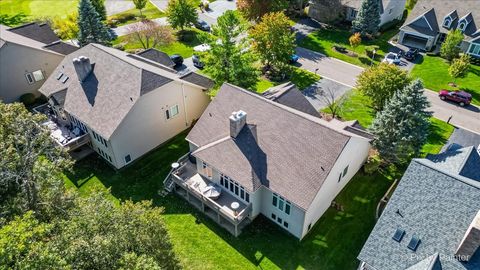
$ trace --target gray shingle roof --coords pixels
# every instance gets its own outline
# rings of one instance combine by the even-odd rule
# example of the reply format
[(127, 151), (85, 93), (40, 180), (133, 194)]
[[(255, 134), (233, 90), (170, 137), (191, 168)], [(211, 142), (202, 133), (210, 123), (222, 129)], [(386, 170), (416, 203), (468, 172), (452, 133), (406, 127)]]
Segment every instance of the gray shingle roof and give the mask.
[(2, 45), (1, 49), (5, 44), (16, 44), (27, 47), (46, 52), (57, 55), (63, 55), (59, 53), (45, 48), (45, 43), (38, 41), (22, 35), (18, 34), (13, 31), (10, 31), (11, 28), (8, 27), (0, 24), (0, 44)]
[[(422, 33), (434, 36), (439, 32), (446, 33), (452, 29), (456, 29), (459, 22), (463, 17), (468, 17), (472, 19), (472, 22), (467, 27), (464, 32), (466, 41), (479, 36), (478, 31), (480, 23), (480, 0), (418, 0), (418, 1), (406, 20), (404, 25), (401, 29), (415, 30)], [(435, 33), (429, 33), (421, 28), (416, 28), (412, 26), (418, 17), (423, 15), (425, 15), (432, 28)], [(443, 27), (444, 18), (452, 13), (454, 21), (449, 28)], [(411, 28), (404, 28), (408, 26)]]
[(40, 24), (36, 23), (30, 23), (16, 27), (8, 29), (10, 31), (17, 34), (46, 44), (48, 44), (59, 40), (59, 38), (50, 27), (49, 25), (44, 23)]
[(207, 77), (199, 74), (195, 72), (191, 72), (182, 76), (181, 79), (188, 82), (198, 85), (204, 88), (205, 89), (209, 89), (213, 87), (214, 85), (214, 81)]
[(61, 41), (57, 41), (44, 46), (44, 48), (64, 55), (67, 55), (79, 49), (79, 48), (70, 44), (65, 43)]
[[(343, 130), (344, 126), (332, 126), (329, 122), (267, 99), (259, 95), (229, 84), (224, 84), (187, 137), (188, 141), (199, 147), (193, 154), (217, 170), (224, 173), (251, 191), (262, 185), (283, 196), (302, 209), (308, 209), (311, 203), (350, 137), (355, 135)], [(247, 113), (246, 121), (249, 128), (244, 128), (235, 139), (230, 137), (229, 118), (232, 112), (242, 110)]]
[(447, 151), (440, 154), (427, 156), (427, 158), (436, 164), (436, 166), (447, 172), (454, 174), (458, 174), (471, 179), (475, 180), (480, 181), (480, 157), (475, 147), (471, 146), (463, 148)]
[(166, 53), (163, 52), (153, 48), (151, 48), (144, 51), (137, 53), (137, 55), (150, 60), (161, 64), (168, 67), (172, 68), (175, 64)]
[[(453, 257), (467, 230), (480, 208), (480, 182), (447, 171), (441, 163), (436, 163), (428, 159), (413, 159), (403, 177), (357, 258), (378, 270), (403, 270), (415, 265), (414, 269), (439, 269), (438, 264), (444, 269), (480, 269), (480, 252), (477, 251), (467, 264), (460, 262)], [(419, 236), (420, 242), (416, 251), (411, 251), (407, 246), (413, 234)], [(391, 238), (398, 227), (406, 231), (400, 244)], [(435, 253), (439, 253), (438, 262), (431, 261)], [(421, 268), (420, 265), (429, 265), (434, 268)], [(476, 168), (480, 167), (480, 163), (476, 163)], [(434, 263), (433, 265), (426, 262)]]
[[(67, 88), (64, 108), (68, 112), (92, 128), (103, 137), (108, 140), (138, 99), (142, 96), (170, 82), (185, 82), (175, 73), (150, 63), (141, 61), (131, 57), (125, 52), (96, 44), (90, 44), (64, 57), (65, 58), (38, 91), (48, 97), (57, 92)], [(71, 60), (80, 56), (85, 56), (89, 58), (93, 67), (93, 71), (82, 84), (79, 81)], [(61, 72), (70, 78), (64, 83), (55, 78)]]
[(266, 98), (279, 103), (290, 107), (300, 111), (304, 112), (313, 116), (320, 117), (319, 113), (293, 83), (287, 82), (270, 88), (262, 94)]

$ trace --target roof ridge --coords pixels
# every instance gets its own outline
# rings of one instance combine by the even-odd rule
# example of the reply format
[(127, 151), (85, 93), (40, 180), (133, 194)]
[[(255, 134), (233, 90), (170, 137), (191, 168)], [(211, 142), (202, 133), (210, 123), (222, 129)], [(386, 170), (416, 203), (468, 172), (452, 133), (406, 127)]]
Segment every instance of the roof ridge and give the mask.
[(33, 22), (29, 23), (23, 24), (19, 26), (13, 27), (8, 28), (7, 30), (11, 30), (18, 29), (28, 26), (35, 24), (36, 24), (36, 22)]
[(87, 46), (91, 45), (92, 46), (111, 56), (116, 58), (123, 62), (128, 64), (140, 70), (142, 70), (142, 68), (138, 67), (138, 66), (131, 63), (123, 59), (118, 56), (111, 53), (106, 50), (105, 49), (103, 45), (95, 43), (89, 43)]
[[(300, 111), (279, 103), (268, 99), (258, 94), (254, 93), (235, 85), (228, 83), (224, 83), (242, 92), (257, 98), (267, 103), (280, 108), (281, 109), (285, 110), (285, 111), (309, 121), (334, 131), (339, 134), (348, 137), (354, 137), (352, 136), (343, 132), (343, 128), (341, 131), (330, 126), (329, 122), (317, 117), (315, 117)], [(326, 122), (324, 123), (321, 122)]]
[(466, 156), (463, 160), (461, 164), (461, 166), (459, 166), (458, 174), (460, 174), (464, 167), (466, 163), (469, 159), (473, 149), (474, 149), (474, 146), (470, 146), (466, 147), (463, 147), (467, 149), (466, 152)]
[(450, 177), (463, 183), (471, 186), (475, 188), (480, 189), (480, 182), (473, 180), (458, 174), (453, 174), (443, 170), (434, 165), (435, 163), (427, 159), (423, 158), (413, 158), (412, 161), (436, 171)]
[(230, 136), (226, 136), (226, 137), (221, 138), (215, 141), (213, 141), (205, 145), (200, 147), (194, 151), (192, 152), (192, 156), (195, 153), (197, 153), (209, 148), (216, 145), (226, 141), (231, 138)]

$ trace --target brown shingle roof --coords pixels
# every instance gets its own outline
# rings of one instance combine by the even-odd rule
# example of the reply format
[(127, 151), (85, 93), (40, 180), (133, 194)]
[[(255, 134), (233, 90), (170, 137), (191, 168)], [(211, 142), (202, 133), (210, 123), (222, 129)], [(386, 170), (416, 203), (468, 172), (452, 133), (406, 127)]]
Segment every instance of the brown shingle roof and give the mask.
[(293, 83), (287, 82), (270, 88), (261, 95), (271, 100), (287, 106), (309, 114), (313, 116), (320, 117), (319, 113), (300, 91)]
[[(344, 130), (340, 125), (333, 127), (327, 122), (321, 119), (266, 99), (259, 95), (229, 84), (224, 84), (187, 137), (187, 140), (199, 147), (193, 154), (211, 166), (224, 173), (251, 191), (262, 185), (283, 196), (302, 209), (308, 209), (343, 149), (353, 135)], [(229, 118), (232, 112), (242, 110), (247, 113), (247, 124), (236, 138), (230, 138)]]
[(60, 40), (54, 32), (50, 27), (50, 26), (44, 23), (40, 24), (36, 23), (30, 23), (18, 27), (10, 28), (9, 31), (28, 38), (47, 44)]

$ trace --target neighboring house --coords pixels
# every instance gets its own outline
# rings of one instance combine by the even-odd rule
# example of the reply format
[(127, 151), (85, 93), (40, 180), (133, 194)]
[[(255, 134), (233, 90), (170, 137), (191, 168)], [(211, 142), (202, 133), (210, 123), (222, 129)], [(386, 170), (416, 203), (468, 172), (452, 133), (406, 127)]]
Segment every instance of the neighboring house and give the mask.
[(318, 111), (313, 117), (308, 108), (306, 113), (283, 104), (285, 100), (298, 101), (289, 104), (302, 110), (306, 108), (303, 103), (299, 103), (295, 91), (302, 95), (295, 87), (283, 86), (281, 92), (288, 89), (282, 96), (289, 95), (294, 98), (273, 97), (279, 88), (271, 89), (265, 97), (229, 84), (224, 84), (186, 138), (190, 145), (190, 152), (173, 165), (172, 173), (165, 179), (165, 188), (169, 190), (173, 189), (237, 237), (243, 227), (260, 214), (270, 219), (279, 226), (301, 240), (330, 206), (336, 195), (340, 192), (366, 161), (370, 147), (371, 135), (356, 127), (356, 121), (346, 122), (335, 120), (328, 122), (318, 117)]
[(474, 146), (452, 150), (436, 155), (431, 155), (424, 159), (414, 159), (409, 166), (365, 244), (357, 258), (362, 262), (360, 269), (377, 270), (404, 270), (463, 269), (467, 270), (480, 269), (480, 157)]
[(460, 46), (462, 51), (476, 57), (480, 57), (480, 0), (451, 0), (447, 1), (433, 0), (419, 0), (409, 15), (405, 23), (400, 29), (398, 42), (406, 46), (413, 47), (428, 51), (438, 49), (449, 31), (456, 29), (460, 30), (464, 35), (464, 39)]
[[(194, 121), (199, 118), (210, 101), (205, 91), (213, 86), (213, 81), (195, 73), (180, 75), (175, 70), (148, 59), (112, 48), (96, 44), (90, 44), (65, 57), (39, 91), (49, 98), (49, 106), (46, 110), (58, 127), (57, 129), (52, 123), (46, 125), (52, 128), (52, 136), (62, 145), (71, 150), (87, 143), (115, 168), (122, 168), (191, 126)], [(81, 137), (86, 138), (77, 143)]]
[(77, 47), (68, 44), (61, 41), (47, 24), (32, 23), (12, 28), (0, 24), (0, 100), (7, 102), (12, 102), (17, 101), (21, 95), (28, 93), (32, 93), (39, 97), (38, 90), (47, 78), (66, 55), (78, 49)]
[[(311, 0), (308, 13), (308, 16), (318, 21), (327, 23), (341, 20), (352, 21), (356, 18), (357, 13), (361, 6), (363, 0)], [(379, 0), (380, 4), (380, 20), (381, 18), (380, 26), (384, 24), (392, 21), (401, 19), (405, 8), (406, 0)]]

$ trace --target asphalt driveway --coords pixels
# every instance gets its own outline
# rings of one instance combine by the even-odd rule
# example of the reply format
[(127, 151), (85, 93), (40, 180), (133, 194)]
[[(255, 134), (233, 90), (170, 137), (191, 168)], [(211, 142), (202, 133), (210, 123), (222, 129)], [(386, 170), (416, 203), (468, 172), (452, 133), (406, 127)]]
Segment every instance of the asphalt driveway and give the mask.
[(351, 87), (345, 85), (326, 78), (322, 78), (321, 80), (309, 87), (303, 90), (303, 93), (307, 99), (314, 107), (318, 111), (322, 110), (328, 106), (332, 99), (337, 100), (350, 90), (351, 90)]

